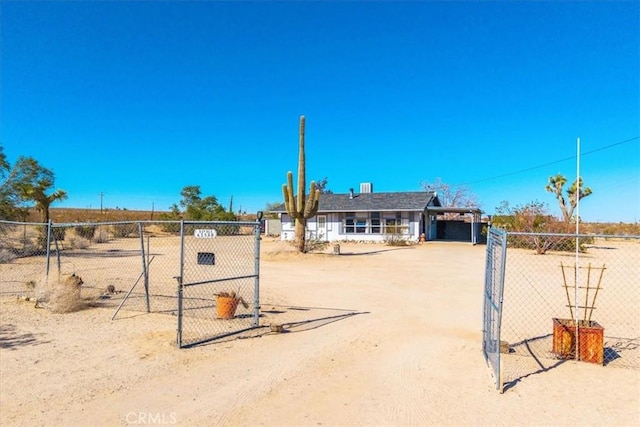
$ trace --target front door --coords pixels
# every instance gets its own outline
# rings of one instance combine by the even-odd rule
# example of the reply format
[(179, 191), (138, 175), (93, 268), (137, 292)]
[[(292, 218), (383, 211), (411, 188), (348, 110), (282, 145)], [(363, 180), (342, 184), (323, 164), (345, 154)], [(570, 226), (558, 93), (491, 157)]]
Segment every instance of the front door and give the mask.
[(327, 226), (326, 219), (327, 221), (326, 215), (318, 215), (317, 218), (317, 240), (322, 241), (327, 241)]

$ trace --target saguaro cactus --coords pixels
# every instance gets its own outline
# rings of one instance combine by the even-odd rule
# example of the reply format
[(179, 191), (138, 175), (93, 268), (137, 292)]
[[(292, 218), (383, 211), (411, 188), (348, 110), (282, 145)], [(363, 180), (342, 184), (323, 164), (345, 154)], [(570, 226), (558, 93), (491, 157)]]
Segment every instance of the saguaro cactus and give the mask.
[(308, 199), (305, 194), (305, 152), (304, 148), (305, 126), (305, 117), (301, 115), (299, 129), (299, 151), (297, 192), (294, 196), (293, 187), (293, 176), (291, 170), (287, 174), (287, 184), (283, 184), (283, 194), (285, 202), (285, 207), (288, 213), (295, 221), (295, 245), (299, 252), (305, 252), (306, 232), (306, 228), (307, 220), (315, 216), (318, 210), (320, 191), (316, 187), (315, 182), (311, 180), (309, 196)]

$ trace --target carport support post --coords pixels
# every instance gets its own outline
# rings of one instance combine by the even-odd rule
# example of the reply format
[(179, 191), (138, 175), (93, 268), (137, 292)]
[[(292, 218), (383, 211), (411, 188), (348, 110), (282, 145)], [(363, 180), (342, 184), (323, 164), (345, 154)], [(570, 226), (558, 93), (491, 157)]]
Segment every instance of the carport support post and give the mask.
[(472, 245), (476, 245), (477, 241), (476, 239), (475, 220), (475, 214), (472, 214), (471, 223), (471, 241)]
[(478, 229), (476, 228), (479, 224), (481, 227), (481, 218), (479, 214), (475, 212), (472, 212), (471, 227), (471, 236), (472, 244), (475, 245), (478, 243)]

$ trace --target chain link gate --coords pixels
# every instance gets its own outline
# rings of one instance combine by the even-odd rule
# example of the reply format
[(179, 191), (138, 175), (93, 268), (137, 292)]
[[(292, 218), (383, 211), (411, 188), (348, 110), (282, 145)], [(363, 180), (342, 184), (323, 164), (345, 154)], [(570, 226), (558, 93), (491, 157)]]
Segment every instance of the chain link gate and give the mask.
[(502, 390), (503, 384), (501, 375), (500, 354), (501, 347), (500, 334), (502, 315), (502, 303), (505, 273), (506, 251), (506, 232), (490, 228), (487, 243), (483, 316), (483, 353), (486, 361), (491, 368), (497, 390)]
[(178, 316), (177, 343), (180, 348), (193, 346), (258, 327), (259, 323), (259, 294), (260, 220), (256, 222), (202, 222), (182, 221), (181, 226), (180, 259), (180, 273), (176, 278), (178, 282)]

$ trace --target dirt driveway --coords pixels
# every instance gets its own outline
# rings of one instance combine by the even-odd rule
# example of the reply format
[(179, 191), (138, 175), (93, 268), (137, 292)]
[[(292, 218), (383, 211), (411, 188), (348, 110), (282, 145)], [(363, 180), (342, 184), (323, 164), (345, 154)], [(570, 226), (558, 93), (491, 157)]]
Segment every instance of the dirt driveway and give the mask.
[[(431, 243), (402, 248), (370, 244), (342, 244), (340, 256), (325, 254), (296, 255), (282, 242), (266, 239), (262, 242), (261, 289), (263, 311), (287, 306), (305, 308), (308, 322), (299, 322), (278, 333), (265, 328), (251, 337), (225, 339), (211, 344), (180, 350), (175, 347), (176, 317), (169, 314), (135, 314), (112, 321), (113, 308), (93, 308), (67, 314), (55, 314), (5, 295), (0, 305), (0, 425), (93, 426), (138, 425), (231, 426), (367, 425), (371, 426), (446, 425), (640, 425), (640, 371), (569, 362), (549, 371), (524, 378), (503, 395), (496, 392), (481, 351), (481, 332), (485, 247), (461, 243)], [(314, 321), (314, 310), (337, 315)]]

